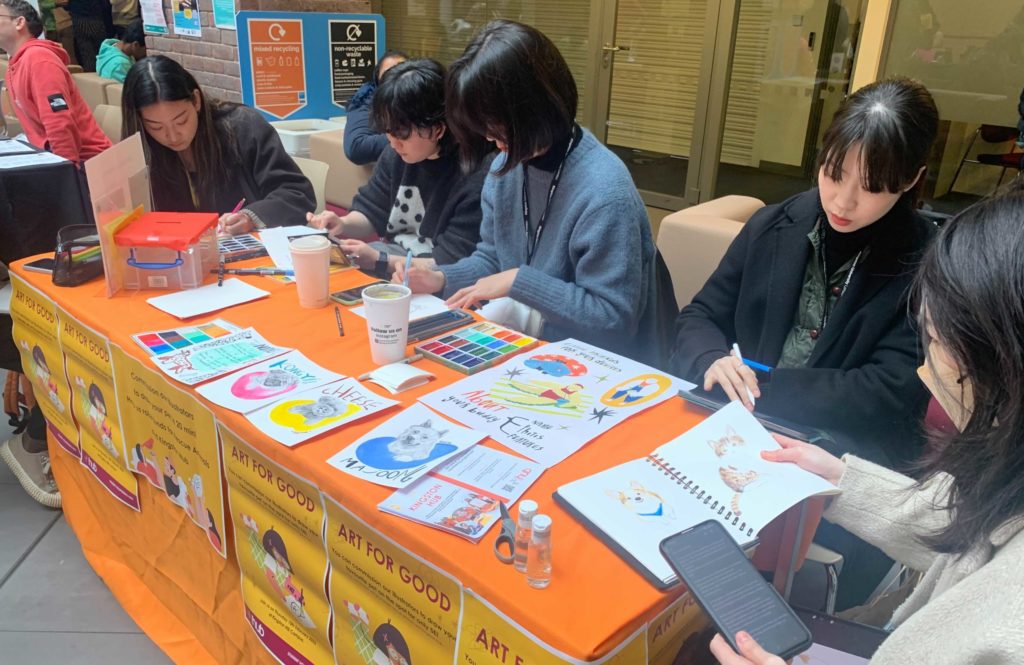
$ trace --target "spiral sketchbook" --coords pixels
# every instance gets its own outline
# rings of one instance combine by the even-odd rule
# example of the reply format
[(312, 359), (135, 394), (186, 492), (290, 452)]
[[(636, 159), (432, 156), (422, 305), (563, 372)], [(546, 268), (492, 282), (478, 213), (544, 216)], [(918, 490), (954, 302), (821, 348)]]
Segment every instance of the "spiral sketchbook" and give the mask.
[(651, 452), (647, 457), (634, 460), (559, 487), (554, 499), (661, 589), (676, 583), (677, 577), (658, 549), (661, 539), (711, 518), (721, 522), (742, 548), (756, 544), (758, 531), (790, 507), (809, 496), (839, 493), (838, 489), (823, 479), (792, 464), (772, 463), (762, 459), (759, 452), (780, 447), (762, 425), (737, 402), (726, 406), (695, 427)]

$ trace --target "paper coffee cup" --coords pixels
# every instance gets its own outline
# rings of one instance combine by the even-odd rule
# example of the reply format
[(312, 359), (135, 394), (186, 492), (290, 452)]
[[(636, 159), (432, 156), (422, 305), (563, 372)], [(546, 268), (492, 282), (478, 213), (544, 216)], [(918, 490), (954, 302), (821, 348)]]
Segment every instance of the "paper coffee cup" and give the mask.
[(371, 355), (373, 362), (380, 365), (396, 362), (404, 358), (407, 344), (411, 291), (408, 287), (397, 284), (382, 284), (368, 287), (362, 291), (362, 296), (367, 324)]
[(325, 236), (311, 235), (293, 239), (289, 245), (300, 306), (308, 308), (316, 308), (325, 307), (329, 300), (329, 270), (331, 243)]

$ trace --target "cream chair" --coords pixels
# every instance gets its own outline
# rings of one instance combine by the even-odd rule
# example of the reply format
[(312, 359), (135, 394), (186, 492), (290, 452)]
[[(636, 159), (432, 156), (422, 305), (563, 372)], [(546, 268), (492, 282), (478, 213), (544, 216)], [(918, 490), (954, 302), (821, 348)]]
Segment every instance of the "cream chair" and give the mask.
[(122, 98), (123, 84), (115, 82), (109, 85), (105, 88), (106, 98), (106, 104), (121, 108)]
[(677, 302), (680, 308), (688, 304), (714, 271), (728, 247), (744, 224), (765, 203), (753, 197), (729, 195), (670, 214), (662, 220), (657, 239), (657, 245), (670, 271)]
[(22, 128), (18, 119), (15, 113), (13, 104), (8, 91), (5, 81), (0, 80), (0, 126), (0, 131), (5, 136), (10, 137), (14, 137), (22, 132)]
[(311, 158), (328, 164), (330, 168), (326, 186), (325, 197), (327, 203), (347, 209), (351, 207), (352, 201), (359, 188), (368, 182), (374, 165), (359, 166), (352, 163), (344, 154), (343, 145), (344, 129), (311, 134), (309, 145)]
[(330, 166), (326, 163), (317, 160), (293, 156), (293, 159), (304, 175), (309, 179), (313, 186), (316, 199), (316, 213), (323, 211), (326, 205), (325, 193), (327, 184), (329, 180)]
[(91, 110), (102, 104), (107, 104), (107, 99), (106, 88), (116, 82), (110, 79), (103, 78), (94, 73), (88, 72), (74, 73), (72, 77), (76, 83), (83, 98)]
[(116, 106), (104, 104), (96, 107), (93, 111), (94, 117), (97, 123), (106, 136), (115, 144), (121, 140), (122, 120), (122, 112), (120, 106)]

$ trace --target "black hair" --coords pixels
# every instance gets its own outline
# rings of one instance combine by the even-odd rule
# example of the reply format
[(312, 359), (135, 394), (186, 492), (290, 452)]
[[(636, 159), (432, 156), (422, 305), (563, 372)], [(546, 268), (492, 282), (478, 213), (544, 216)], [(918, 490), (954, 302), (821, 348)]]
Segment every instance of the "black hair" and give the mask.
[(265, 551), (273, 556), (272, 550), (276, 550), (277, 552), (284, 560), (289, 572), (291, 572), (291, 565), (283, 539), (278, 532), (271, 528), (265, 532), (261, 542)]
[[(949, 524), (922, 541), (941, 553), (961, 554), (984, 542), (1001, 524), (1024, 513), (1024, 223), (1024, 191), (1018, 188), (970, 207), (945, 224), (924, 259), (915, 283), (915, 300), (927, 314), (939, 342), (955, 362), (962, 378), (958, 381), (974, 394), (969, 416), (962, 430), (936, 442), (921, 464), (924, 483), (942, 473), (951, 474), (951, 490), (943, 508), (948, 510)], [(922, 321), (926, 345), (928, 332)]]
[[(872, 83), (854, 92), (836, 113), (824, 135), (818, 161), (826, 176), (837, 182), (842, 180), (843, 163), (849, 150), (859, 148), (861, 169), (860, 177), (864, 188), (873, 193), (883, 192), (899, 193), (914, 182), (926, 162), (938, 130), (938, 112), (932, 96), (922, 84), (909, 78), (895, 77)], [(908, 193), (912, 198), (924, 180), (923, 175)]]
[(564, 58), (551, 40), (533, 27), (506, 20), (496, 20), (488, 24), (475, 35), (461, 56), (450, 67), (446, 90), (446, 102), (449, 124), (460, 146), (464, 167), (472, 168), (489, 149), (483, 137), (489, 135), (507, 143), (508, 149), (504, 164), (498, 173), (504, 174), (568, 136), (572, 129), (578, 106), (577, 86)]
[(163, 55), (152, 55), (136, 62), (126, 75), (122, 96), (122, 139), (141, 131), (149, 160), (152, 181), (184, 182), (187, 177), (184, 166), (176, 153), (149, 136), (142, 121), (140, 110), (155, 103), (199, 99), (198, 128), (191, 147), (198, 179), (198, 191), (201, 207), (214, 197), (217, 184), (222, 181), (228, 164), (236, 157), (232, 149), (233, 143), (227, 123), (218, 123), (217, 118), (234, 106), (205, 96), (195, 78), (176, 61)]
[(38, 11), (30, 4), (24, 0), (0, 0), (0, 6), (4, 6), (10, 11), (12, 19), (20, 17), (25, 19), (28, 30), (31, 35), (38, 38), (43, 32), (43, 24)]
[[(374, 94), (372, 102), (372, 115), (374, 128), (381, 132), (393, 135), (401, 139), (408, 138), (413, 129), (432, 129), (440, 125), (446, 126), (444, 89), (445, 71), (443, 66), (435, 60), (423, 58), (404, 61), (389, 70)], [(445, 131), (441, 139), (442, 152), (454, 144), (449, 132)]]
[(50, 372), (44, 353), (40, 346), (37, 345), (32, 348), (32, 357), (35, 363), (40, 366), (46, 368), (47, 372)]
[(120, 39), (121, 43), (130, 44), (135, 43), (145, 48), (146, 44), (144, 27), (141, 20), (135, 20), (126, 26)]
[(88, 389), (88, 396), (90, 403), (96, 406), (102, 405), (105, 411), (106, 407), (105, 400), (101, 391), (95, 383), (91, 383)]
[(388, 50), (382, 55), (374, 69), (373, 74), (373, 81), (374, 85), (379, 85), (383, 74), (382, 75), (381, 69), (385, 61), (392, 59), (397, 59), (401, 62), (409, 60), (409, 56), (404, 52), (397, 50)]

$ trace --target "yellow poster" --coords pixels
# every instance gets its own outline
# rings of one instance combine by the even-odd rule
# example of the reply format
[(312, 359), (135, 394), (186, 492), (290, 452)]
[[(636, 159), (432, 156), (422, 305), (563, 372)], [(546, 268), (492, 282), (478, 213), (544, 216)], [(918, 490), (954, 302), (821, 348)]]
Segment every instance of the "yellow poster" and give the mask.
[(214, 415), (189, 394), (174, 387), (158, 373), (149, 369), (114, 345), (114, 365), (124, 437), (128, 450), (129, 468), (166, 494), (171, 502), (181, 507), (206, 534), (212, 546), (222, 556), (227, 556), (224, 541), (224, 499), (221, 480), (221, 468)]
[(687, 658), (677, 661), (684, 663), (696, 659), (699, 654), (706, 654), (711, 634), (704, 635), (700, 632), (709, 625), (707, 619), (691, 595), (687, 592), (673, 603), (648, 624), (646, 639), (650, 665), (673, 665), (685, 644), (686, 648), (692, 650)]
[(246, 444), (223, 425), (218, 425), (228, 487), (229, 508), (234, 530), (235, 549), (241, 575), (244, 609), (247, 621), (262, 644), (279, 662), (289, 665), (322, 665), (335, 663), (330, 641), (331, 609), (326, 592), (328, 565), (323, 543), (324, 513), (318, 490), (312, 485), (287, 471)]
[(470, 590), (465, 593), (464, 613), (459, 635), (457, 664), (462, 665), (596, 665), (641, 665), (647, 662), (645, 631), (641, 629), (629, 637), (618, 647), (602, 658), (591, 661), (578, 660), (549, 647)]
[(462, 589), (458, 581), (402, 548), (360, 520), (330, 498), (324, 496), (327, 518), (326, 541), (332, 568), (330, 587), (331, 601), (336, 610), (334, 641), (338, 663), (348, 665), (427, 665), (453, 663), (462, 603)]
[(128, 470), (118, 410), (117, 394), (113, 378), (113, 368), (109, 342), (96, 332), (80, 323), (64, 310), (58, 308), (61, 346), (65, 355), (66, 369), (72, 392), (72, 407), (81, 441), (81, 462), (113, 496), (134, 509), (139, 510), (138, 487), (136, 477)]
[(13, 322), (12, 334), (21, 356), (23, 372), (31, 382), (37, 402), (47, 422), (48, 430), (62, 448), (77, 458), (81, 455), (77, 428), (72, 417), (70, 388), (65, 374), (64, 359), (59, 340), (59, 323), (55, 303), (12, 273), (11, 278), (13, 290), (10, 307)]

